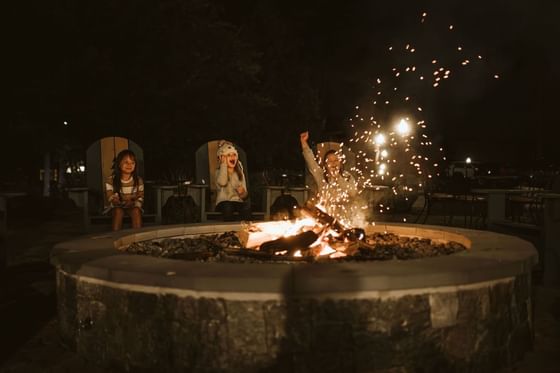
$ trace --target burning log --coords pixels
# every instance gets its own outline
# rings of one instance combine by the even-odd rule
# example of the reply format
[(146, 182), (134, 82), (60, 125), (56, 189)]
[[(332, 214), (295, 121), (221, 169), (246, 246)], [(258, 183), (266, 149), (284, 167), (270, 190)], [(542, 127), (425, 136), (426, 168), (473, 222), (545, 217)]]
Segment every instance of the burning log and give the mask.
[[(332, 216), (313, 205), (308, 205), (301, 210), (301, 214), (307, 217), (296, 221), (271, 222), (254, 224), (238, 232), (239, 239), (245, 248), (256, 248), (260, 247), (260, 251), (274, 255), (293, 256), (298, 250), (302, 250), (296, 256), (318, 256), (334, 254), (343, 256), (354, 252), (358, 249), (351, 249), (347, 251), (347, 244), (364, 240), (366, 235), (364, 230), (360, 228), (347, 228), (340, 223)], [(308, 247), (321, 238), (322, 244), (312, 249)]]
[(293, 236), (285, 237), (263, 243), (260, 247), (260, 251), (269, 253), (274, 254), (278, 252), (287, 251), (289, 256), (292, 256), (295, 251), (299, 249), (306, 249), (317, 240), (319, 236), (315, 232), (311, 231), (307, 231)]
[(263, 231), (252, 231), (248, 229), (244, 229), (237, 232), (238, 237), (243, 247), (248, 248), (256, 248), (262, 244), (262, 243), (267, 242), (273, 240), (277, 237), (267, 232)]
[(308, 204), (300, 209), (302, 213), (311, 217), (317, 220), (321, 224), (325, 226), (329, 226), (333, 230), (339, 234), (342, 234), (345, 229), (345, 227), (341, 224), (332, 216), (313, 205)]
[(237, 236), (243, 247), (248, 248), (255, 248), (255, 249), (265, 242), (272, 241), (281, 237), (293, 236), (307, 230), (315, 230), (317, 232), (322, 228), (315, 219), (299, 219), (294, 221), (274, 221), (258, 223), (254, 223), (237, 232)]

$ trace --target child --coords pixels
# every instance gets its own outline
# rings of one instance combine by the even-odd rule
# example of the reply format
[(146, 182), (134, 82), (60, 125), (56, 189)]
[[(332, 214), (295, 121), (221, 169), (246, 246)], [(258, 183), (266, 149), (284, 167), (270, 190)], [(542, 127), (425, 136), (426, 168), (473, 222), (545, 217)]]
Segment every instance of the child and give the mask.
[(248, 193), (246, 185), (246, 179), (243, 171), (243, 167), (238, 158), (238, 152), (232, 143), (225, 141), (221, 141), (218, 145), (217, 155), (219, 164), (219, 167), (216, 172), (217, 195), (216, 200), (216, 210), (222, 212), (224, 221), (230, 221), (234, 220), (234, 211), (238, 212), (242, 220), (251, 220), (251, 215), (250, 204), (248, 200)]
[(144, 194), (144, 187), (143, 180), (137, 175), (136, 162), (136, 156), (131, 150), (125, 149), (118, 154), (113, 164), (113, 175), (107, 179), (105, 187), (106, 189), (106, 196), (112, 212), (112, 230), (116, 231), (121, 229), (123, 218), (125, 213), (131, 216), (132, 228), (140, 228), (142, 225), (142, 209)]
[(312, 175), (317, 185), (318, 193), (319, 203), (325, 207), (327, 213), (336, 218), (347, 225), (350, 224), (354, 217), (355, 211), (353, 212), (358, 192), (357, 188), (357, 184), (353, 176), (342, 169), (341, 160), (336, 151), (330, 150), (325, 154), (322, 161), (324, 167), (320, 167), (315, 158), (313, 153), (308, 144), (309, 132), (304, 132), (300, 134), (300, 140), (303, 154), (307, 167)]

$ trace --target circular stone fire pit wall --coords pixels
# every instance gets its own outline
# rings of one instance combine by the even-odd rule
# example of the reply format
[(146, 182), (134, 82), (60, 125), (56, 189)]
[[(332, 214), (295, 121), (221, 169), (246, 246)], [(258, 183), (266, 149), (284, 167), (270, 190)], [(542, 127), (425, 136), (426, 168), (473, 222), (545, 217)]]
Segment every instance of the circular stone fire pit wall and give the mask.
[(278, 264), (242, 264), (191, 262), (125, 254), (117, 249), (135, 241), (192, 234), (207, 234), (241, 229), (237, 224), (153, 227), (134, 233), (127, 232), (88, 237), (56, 245), (51, 260), (57, 269), (58, 313), (62, 338), (87, 359), (106, 366), (130, 370), (152, 370), (202, 372), (310, 371), (315, 372), (415, 371), (434, 372), (464, 371), (491, 372), (519, 360), (532, 344), (531, 269), (537, 259), (533, 245), (514, 237), (486, 232), (425, 226), (381, 225), (367, 227), (366, 232), (382, 231), (462, 243), (470, 249), (461, 253), (442, 257), (406, 261)]

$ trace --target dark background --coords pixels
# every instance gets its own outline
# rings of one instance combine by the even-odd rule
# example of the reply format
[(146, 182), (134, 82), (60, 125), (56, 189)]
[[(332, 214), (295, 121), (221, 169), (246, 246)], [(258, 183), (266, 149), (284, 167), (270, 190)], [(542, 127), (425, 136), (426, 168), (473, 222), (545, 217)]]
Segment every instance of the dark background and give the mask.
[[(456, 45), (461, 45), (470, 53), (480, 53), (484, 60), (458, 72), (438, 88), (402, 80), (398, 89), (406, 90), (421, 103), (431, 139), (444, 146), (448, 159), (463, 159), (467, 154), (477, 160), (508, 163), (524, 166), (557, 163), (560, 157), (556, 136), (559, 74), (555, 64), (558, 57), (556, 20), (560, 6), (555, 1), (381, 1), (199, 0), (164, 0), (151, 2), (98, 0), (93, 2), (67, 2), (21, 1), (2, 6), (7, 19), (8, 41), (4, 48), (6, 99), (0, 144), (0, 164), (4, 180), (29, 174), (33, 179), (46, 151), (69, 158), (79, 158), (87, 146), (102, 136), (117, 135), (131, 138), (144, 148), (147, 176), (156, 179), (175, 169), (188, 177), (194, 175), (194, 152), (203, 142), (224, 137), (234, 141), (247, 151), (251, 171), (276, 168), (301, 169), (303, 165), (299, 148), (298, 133), (309, 128), (313, 141), (347, 139), (350, 130), (349, 121), (357, 106), (369, 102), (375, 93), (372, 84), (377, 77), (389, 74), (393, 65), (404, 61), (403, 53), (388, 53), (388, 45), (402, 46), (408, 42), (419, 47), (413, 63), (420, 65), (435, 58), (455, 64)], [(429, 13), (424, 24), (419, 23), (423, 11)], [(445, 31), (453, 23), (454, 32)]]

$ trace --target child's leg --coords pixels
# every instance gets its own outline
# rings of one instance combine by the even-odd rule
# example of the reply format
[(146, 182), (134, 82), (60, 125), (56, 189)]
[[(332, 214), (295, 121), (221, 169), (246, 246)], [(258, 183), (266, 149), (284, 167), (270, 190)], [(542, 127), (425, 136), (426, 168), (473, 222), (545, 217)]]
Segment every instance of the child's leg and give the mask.
[(246, 201), (242, 202), (238, 202), (238, 210), (241, 220), (243, 220), (247, 221), (252, 219), (251, 208), (250, 202), (249, 201)]
[(129, 214), (131, 218), (132, 229), (133, 228), (141, 228), (142, 224), (142, 216), (140, 208), (136, 207), (134, 207), (129, 210)]
[(216, 207), (217, 210), (222, 212), (222, 216), (224, 221), (232, 221), (234, 220), (234, 216), (235, 202), (227, 201), (221, 201)]
[(121, 207), (116, 207), (112, 209), (112, 227), (113, 231), (117, 231), (121, 229), (122, 229), (123, 218), (124, 216), (124, 211)]

